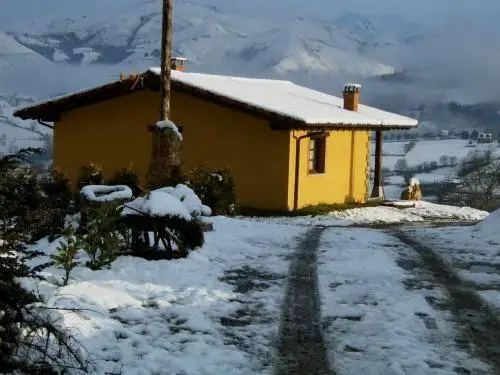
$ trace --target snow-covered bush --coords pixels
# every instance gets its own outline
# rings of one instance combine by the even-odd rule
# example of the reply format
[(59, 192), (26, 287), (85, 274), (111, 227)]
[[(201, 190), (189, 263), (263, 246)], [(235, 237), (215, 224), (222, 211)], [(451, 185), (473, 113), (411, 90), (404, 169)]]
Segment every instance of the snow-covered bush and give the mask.
[(89, 211), (106, 203), (116, 202), (118, 204), (131, 199), (133, 195), (132, 191), (127, 185), (118, 185), (114, 186), (106, 185), (86, 185), (80, 191), (80, 200), (79, 205), (81, 216), (80, 224), (86, 227), (88, 219)]
[[(148, 194), (125, 204), (122, 214), (127, 225), (132, 228), (133, 248), (139, 248), (145, 246), (149, 247), (149, 240), (147, 236), (144, 241), (140, 239), (140, 232), (146, 232), (155, 231), (155, 241), (152, 248), (158, 248), (160, 240), (171, 256), (186, 256), (188, 251), (202, 246), (204, 242), (203, 226), (200, 217), (210, 215), (210, 209), (202, 204), (200, 200), (193, 191), (184, 185), (180, 184), (174, 187), (167, 187), (154, 190)], [(176, 250), (171, 244), (175, 244)]]
[(132, 190), (128, 186), (124, 185), (88, 185), (81, 188), (80, 194), (84, 197), (87, 202), (92, 203), (100, 203), (123, 200), (127, 200), (131, 199), (133, 195)]
[(164, 192), (169, 194), (179, 199), (188, 210), (193, 217), (207, 216), (211, 216), (212, 212), (211, 208), (203, 204), (201, 200), (192, 189), (187, 186), (183, 184), (179, 184), (174, 187), (169, 187), (161, 188), (154, 191)]
[(188, 186), (192, 189), (205, 205), (211, 208), (213, 215), (234, 215), (238, 213), (239, 207), (234, 179), (229, 169), (214, 170), (202, 167), (199, 167), (189, 171), (186, 177)]
[(104, 268), (108, 268), (117, 257), (122, 249), (127, 245), (124, 237), (121, 233), (122, 228), (121, 213), (123, 208), (120, 202), (115, 201), (111, 201), (99, 205), (91, 206), (87, 209), (87, 215), (85, 224), (83, 228), (83, 234), (80, 233), (82, 249), (90, 258), (85, 264), (89, 268), (96, 270)]

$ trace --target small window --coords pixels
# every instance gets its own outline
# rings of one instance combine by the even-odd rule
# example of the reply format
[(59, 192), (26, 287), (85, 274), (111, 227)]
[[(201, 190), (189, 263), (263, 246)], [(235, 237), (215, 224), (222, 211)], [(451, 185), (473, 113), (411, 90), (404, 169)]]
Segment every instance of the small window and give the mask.
[(310, 138), (309, 142), (308, 165), (308, 169), (310, 174), (320, 174), (325, 173), (325, 165), (326, 143), (326, 137), (319, 137), (317, 138)]

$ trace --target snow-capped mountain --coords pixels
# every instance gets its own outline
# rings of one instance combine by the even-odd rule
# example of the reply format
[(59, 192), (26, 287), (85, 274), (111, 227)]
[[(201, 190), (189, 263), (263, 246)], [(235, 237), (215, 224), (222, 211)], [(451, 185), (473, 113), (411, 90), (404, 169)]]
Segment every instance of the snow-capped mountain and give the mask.
[[(341, 84), (348, 80), (356, 80), (363, 84), (363, 102), (396, 111), (403, 111), (422, 103), (457, 100), (465, 93), (471, 103), (477, 102), (477, 92), (492, 97), (492, 90), (486, 92), (481, 88), (492, 79), (491, 69), (475, 69), (477, 62), (456, 54), (457, 34), (445, 26), (440, 32), (394, 15), (364, 15), (353, 13), (326, 15), (320, 20), (301, 17), (291, 18), (265, 11), (258, 15), (226, 10), (225, 0), (175, 0), (174, 21), (174, 54), (188, 57), (188, 71), (287, 79), (324, 91), (340, 94)], [(120, 72), (138, 71), (160, 63), (161, 0), (89, 0), (69, 3), (65, 0), (51, 0), (52, 6), (45, 15), (0, 26), (0, 91), (9, 95), (29, 94), (40, 99), (95, 85), (117, 78)], [(469, 47), (476, 45), (470, 36)]]
[(0, 90), (3, 92), (15, 92), (21, 87), (30, 86), (32, 72), (39, 69), (42, 70), (51, 66), (51, 62), (41, 55), (17, 42), (12, 37), (0, 32), (0, 73), (1, 83)]
[[(381, 19), (369, 19), (352, 13), (331, 21), (321, 21), (300, 19), (290, 20), (263, 18), (253, 18), (223, 12), (218, 8), (179, 0), (175, 2), (174, 25), (174, 52), (190, 58), (189, 67), (193, 70), (270, 76), (285, 73), (312, 74), (339, 74), (367, 76), (390, 74), (394, 72), (394, 68), (364, 55), (364, 51), (382, 45), (402, 43), (397, 35), (411, 35), (412, 24), (400, 19), (388, 23)], [(36, 52), (51, 61), (78, 64), (106, 63), (145, 66), (158, 64), (160, 52), (161, 0), (112, 0), (106, 2), (106, 7), (80, 8), (63, 18), (44, 17), (23, 22), (8, 27), (7, 34), (20, 44)]]

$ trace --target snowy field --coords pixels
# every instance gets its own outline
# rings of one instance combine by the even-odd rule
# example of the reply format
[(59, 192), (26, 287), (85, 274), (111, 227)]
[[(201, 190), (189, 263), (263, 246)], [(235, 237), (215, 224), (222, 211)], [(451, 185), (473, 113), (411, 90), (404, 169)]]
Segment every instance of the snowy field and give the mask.
[[(387, 141), (383, 143), (383, 167), (388, 168), (391, 172), (395, 170), (396, 163), (401, 159), (405, 159), (409, 168), (428, 163), (436, 162), (441, 165), (440, 158), (443, 156), (456, 158), (457, 166), (470, 152), (479, 151), (485, 151), (491, 148), (495, 150), (496, 154), (500, 157), (500, 148), (496, 142), (489, 144), (480, 144), (474, 143), (474, 147), (468, 147), (469, 141), (458, 139), (439, 139), (437, 140), (420, 140), (416, 141), (415, 147), (405, 155), (404, 146), (411, 141), (391, 142)], [(412, 174), (423, 184), (441, 183), (447, 180), (451, 180), (456, 178), (457, 167), (442, 166), (429, 172), (414, 173)], [(386, 199), (399, 199), (402, 191), (405, 185), (404, 177), (402, 174), (394, 175), (385, 174), (384, 179), (384, 188)], [(372, 142), (372, 150), (371, 166), (373, 174), (374, 162), (374, 145)], [(424, 191), (424, 197), (430, 201), (434, 198), (430, 196), (426, 196)], [(369, 182), (373, 183), (373, 176)]]
[(415, 234), (421, 239), (438, 249), (443, 257), (458, 270), (458, 274), (462, 279), (474, 284), (482, 297), (500, 311), (500, 209), (489, 215), (484, 221), (474, 226), (416, 230)]
[[(442, 156), (452, 157), (456, 157), (458, 161), (466, 157), (469, 152), (477, 150), (486, 150), (491, 147), (497, 150), (497, 152), (500, 156), (500, 149), (496, 142), (489, 144), (473, 144), (477, 147), (467, 147), (469, 141), (458, 139), (447, 139), (443, 140), (417, 140), (414, 148), (405, 155), (403, 148), (410, 141), (394, 142), (383, 142), (383, 166), (393, 170), (395, 165), (398, 160), (404, 158), (410, 167), (427, 162), (438, 162)], [(372, 144), (372, 167), (374, 164), (374, 144)]]

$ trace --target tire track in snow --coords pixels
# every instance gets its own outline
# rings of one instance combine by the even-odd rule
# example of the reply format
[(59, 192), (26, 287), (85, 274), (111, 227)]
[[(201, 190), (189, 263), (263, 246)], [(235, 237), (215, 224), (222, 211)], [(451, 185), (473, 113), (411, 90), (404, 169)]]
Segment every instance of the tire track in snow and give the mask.
[(436, 251), (415, 239), (401, 229), (389, 232), (404, 244), (415, 250), (425, 263), (426, 267), (433, 273), (437, 281), (446, 289), (450, 296), (450, 310), (455, 317), (462, 332), (471, 342), (476, 350), (477, 354), (483, 359), (494, 366), (495, 370), (495, 374), (500, 374), (500, 322), (494, 311), (491, 310), (487, 304), (478, 294), (475, 290), (461, 280), (452, 269), (441, 257)]
[(316, 227), (309, 230), (300, 241), (295, 256), (291, 262), (288, 275), (288, 282), (282, 312), (279, 336), (277, 346), (277, 362), (275, 368), (275, 375), (302, 375), (306, 374), (323, 375), (333, 375), (330, 364), (327, 347), (323, 336), (321, 318), (321, 305), (318, 285), (317, 264), (317, 252), (321, 235), (326, 228)]

